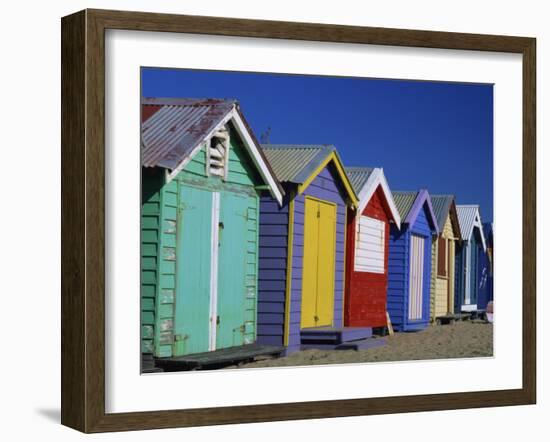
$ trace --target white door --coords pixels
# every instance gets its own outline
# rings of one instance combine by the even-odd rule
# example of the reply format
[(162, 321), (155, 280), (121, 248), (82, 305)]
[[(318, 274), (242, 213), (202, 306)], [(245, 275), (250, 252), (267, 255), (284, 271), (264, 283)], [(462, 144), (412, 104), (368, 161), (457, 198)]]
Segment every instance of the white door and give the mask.
[(413, 320), (422, 319), (423, 295), (423, 280), (424, 258), (424, 238), (418, 235), (412, 234), (411, 239), (410, 267), (409, 294), (409, 298), (408, 319)]

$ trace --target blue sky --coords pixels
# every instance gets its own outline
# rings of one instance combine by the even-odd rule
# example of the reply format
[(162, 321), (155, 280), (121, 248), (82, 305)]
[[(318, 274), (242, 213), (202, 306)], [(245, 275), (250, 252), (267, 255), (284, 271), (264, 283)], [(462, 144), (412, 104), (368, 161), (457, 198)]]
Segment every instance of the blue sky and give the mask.
[(274, 143), (318, 144), (335, 144), (346, 166), (360, 166), (383, 167), (392, 190), (414, 190), (425, 188), (434, 194), (456, 194), (457, 204), (480, 204), (483, 221), (493, 221), (493, 85), (334, 77), (143, 68), (142, 73), (142, 97), (237, 98), (245, 116), (258, 138), (270, 127), (269, 142)]

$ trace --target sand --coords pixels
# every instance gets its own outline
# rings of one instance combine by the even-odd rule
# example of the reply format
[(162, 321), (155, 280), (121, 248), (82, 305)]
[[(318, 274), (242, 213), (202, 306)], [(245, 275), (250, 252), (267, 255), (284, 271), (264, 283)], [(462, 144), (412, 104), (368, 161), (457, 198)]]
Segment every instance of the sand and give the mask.
[(285, 357), (261, 360), (253, 362), (240, 364), (237, 368), (291, 366), (371, 362), (417, 360), (480, 357), (493, 356), (493, 325), (482, 321), (465, 321), (450, 325), (432, 326), (420, 332), (398, 333), (387, 337), (387, 342), (385, 346), (364, 350), (318, 350), (312, 349), (300, 351)]

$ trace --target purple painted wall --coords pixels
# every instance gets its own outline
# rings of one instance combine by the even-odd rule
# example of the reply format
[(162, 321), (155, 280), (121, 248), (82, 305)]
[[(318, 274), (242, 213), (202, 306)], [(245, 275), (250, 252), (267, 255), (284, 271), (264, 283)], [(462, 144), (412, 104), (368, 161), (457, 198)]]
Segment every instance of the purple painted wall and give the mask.
[(286, 270), (287, 262), (288, 210), (288, 203), (282, 207), (270, 196), (261, 196), (260, 203), (259, 258), (259, 270), (258, 274), (259, 282), (257, 313), (257, 342), (266, 345), (283, 345), (285, 302)]
[[(260, 235), (258, 313), (258, 342), (262, 344), (283, 345), (287, 251), (288, 217), (288, 202), (280, 209), (270, 196), (263, 196), (260, 202)], [(304, 217), (305, 197), (310, 196), (337, 204), (334, 322), (334, 327), (343, 327), (343, 296), (345, 232), (346, 193), (342, 187), (333, 165), (329, 164), (317, 176), (302, 194), (294, 198), (294, 227), (289, 338), (288, 347), (290, 351), (300, 348), (301, 299), (304, 231)]]

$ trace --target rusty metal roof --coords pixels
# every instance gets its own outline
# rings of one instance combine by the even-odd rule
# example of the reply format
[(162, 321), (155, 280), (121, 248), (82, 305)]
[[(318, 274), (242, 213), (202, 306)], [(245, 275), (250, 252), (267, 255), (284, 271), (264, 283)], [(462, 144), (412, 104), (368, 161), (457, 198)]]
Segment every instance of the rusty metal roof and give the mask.
[(141, 150), (142, 158), (142, 166), (149, 167), (157, 166), (173, 170), (201, 143), (216, 129), (236, 106), (236, 100), (206, 99), (142, 98)]
[(277, 178), (281, 182), (288, 182), (300, 184), (306, 181), (309, 177), (335, 149), (334, 145), (309, 145), (287, 144), (263, 144), (262, 149), (269, 163)]
[(372, 173), (376, 169), (368, 167), (346, 167), (346, 172), (353, 187), (356, 193), (359, 194), (359, 193), (368, 180)]

